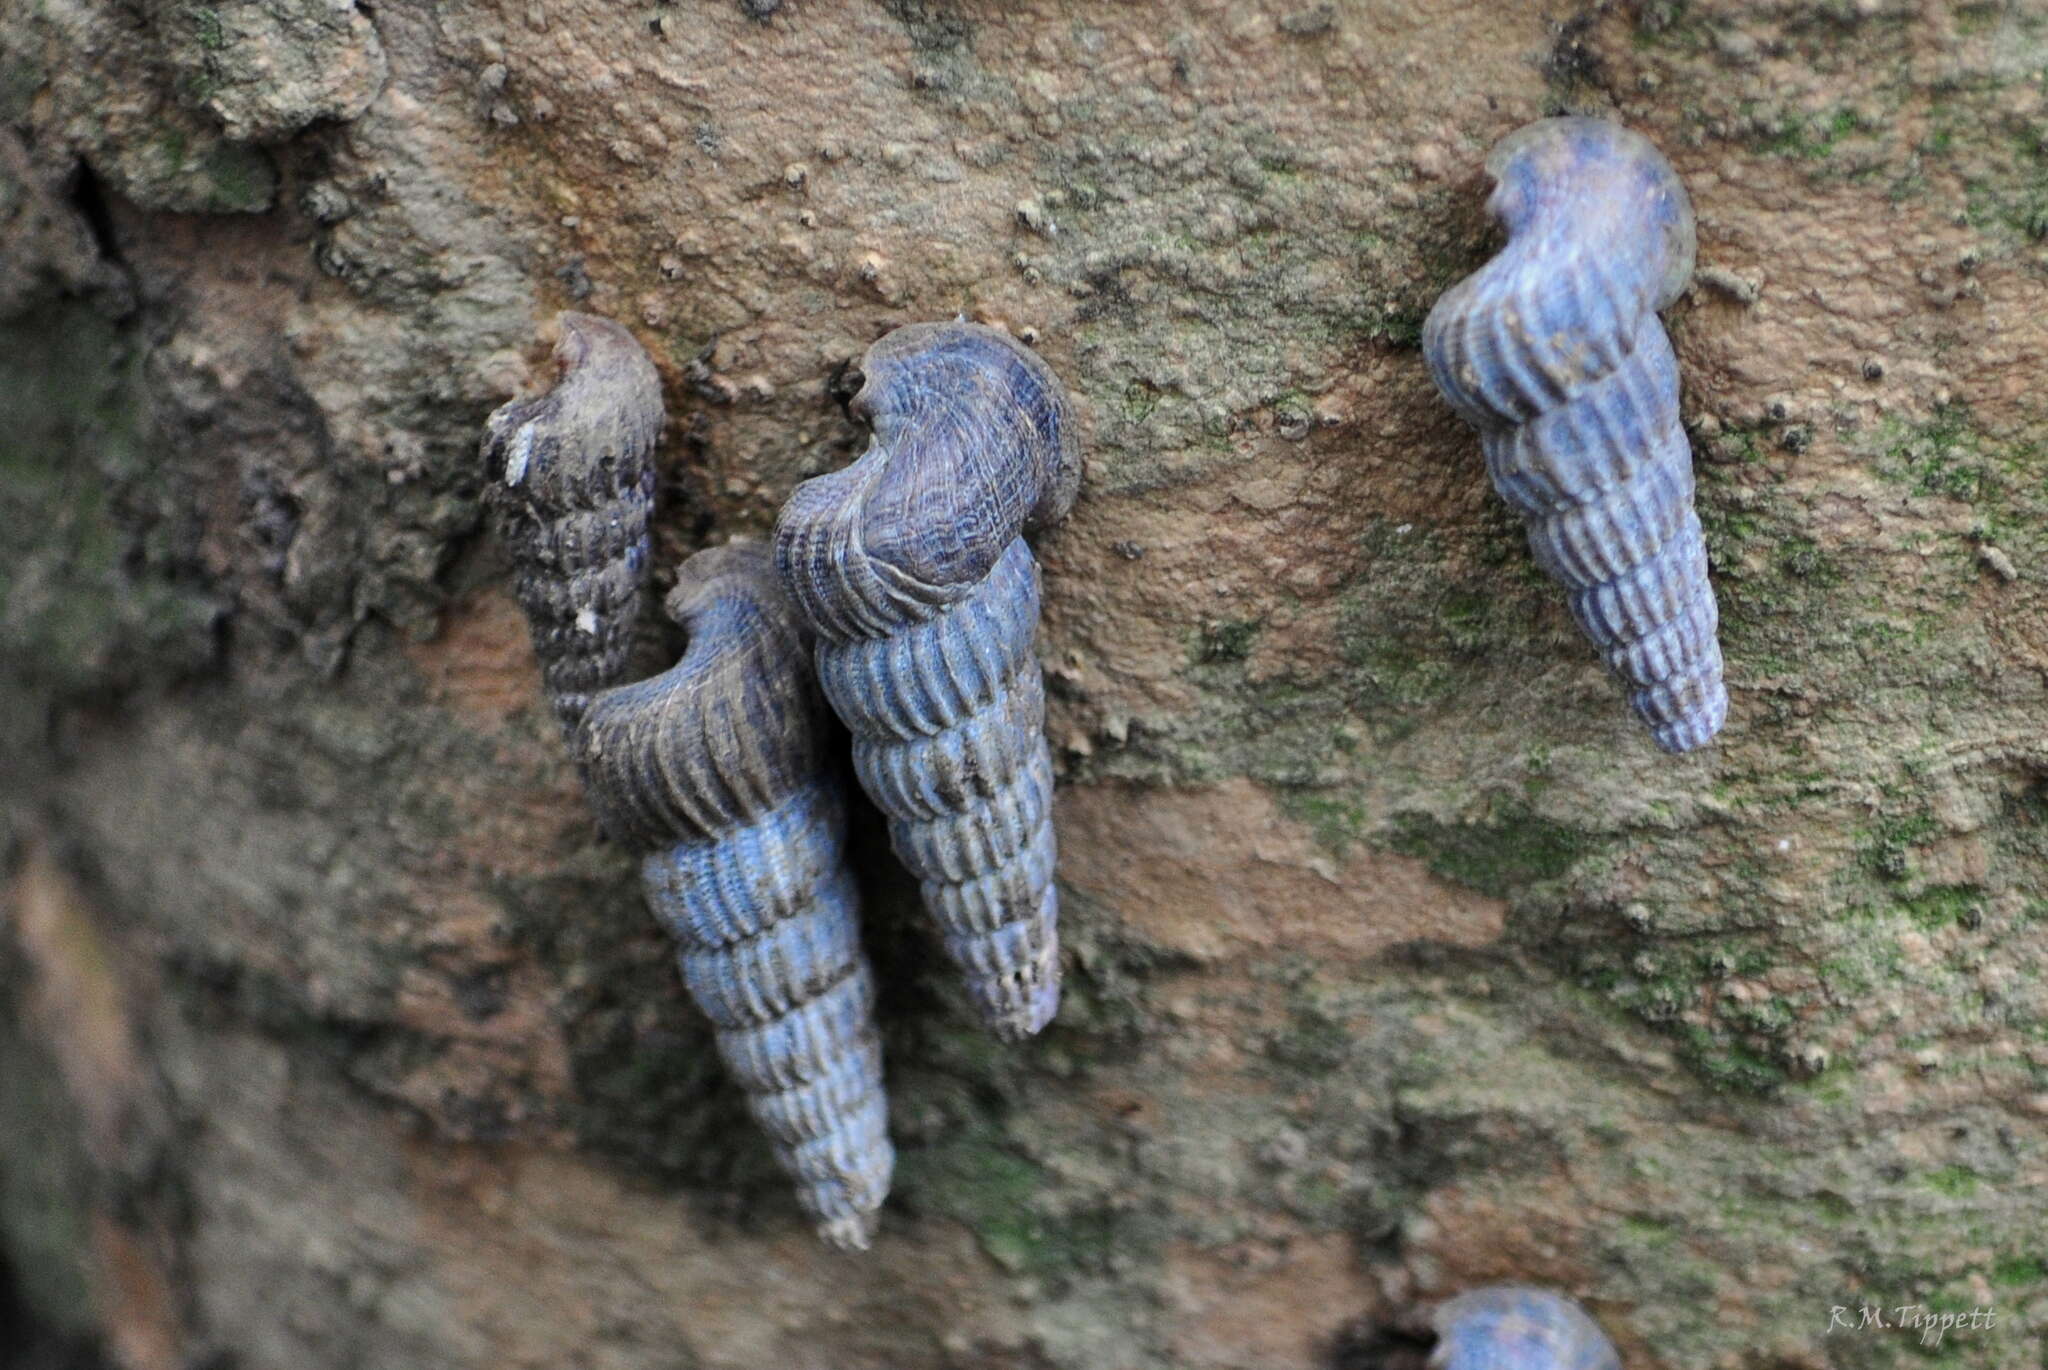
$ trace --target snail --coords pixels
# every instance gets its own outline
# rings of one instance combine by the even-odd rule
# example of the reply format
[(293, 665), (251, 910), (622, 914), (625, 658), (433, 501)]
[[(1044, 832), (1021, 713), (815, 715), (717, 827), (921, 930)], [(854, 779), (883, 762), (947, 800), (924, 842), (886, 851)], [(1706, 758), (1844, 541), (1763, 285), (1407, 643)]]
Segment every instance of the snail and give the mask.
[(816, 664), (825, 695), (852, 734), (856, 774), (889, 823), (893, 848), (915, 877), (984, 1024), (1001, 1039), (1015, 1041), (1037, 1032), (1055, 1016), (1060, 994), (1051, 757), (1043, 735), (1044, 695), (1034, 644), (1040, 594), (1038, 566), (1022, 536), (1063, 518), (1079, 486), (1080, 460), (1068, 400), (1047, 365), (1006, 333), (956, 320), (900, 327), (868, 348), (852, 411), (871, 425), (873, 442), (853, 465), (799, 485), (778, 518), (775, 561), (801, 613), (817, 633)]
[(1509, 234), (1502, 252), (1440, 297), (1424, 324), (1423, 351), (1434, 380), (1453, 408), (1478, 431), (1495, 489), (1523, 515), (1535, 560), (1568, 589), (1573, 616), (1629, 688), (1631, 703), (1660, 748), (1675, 754), (1703, 746), (1721, 729), (1728, 709), (1701, 523), (1694, 512), (1691, 452), (1680, 421), (1677, 362), (1656, 312), (1676, 299), (1691, 274), (1696, 249), (1692, 210), (1673, 169), (1645, 137), (1602, 120), (1576, 117), (1540, 120), (1505, 137), (1486, 159), (1496, 184), (1487, 206)]
[(718, 1048), (825, 1242), (851, 1250), (868, 1246), (892, 1171), (871, 971), (858, 943), (858, 896), (845, 860), (845, 794), (836, 731), (817, 691), (807, 631), (783, 592), (766, 547), (738, 545), (699, 553), (683, 564), (667, 607), (689, 637), (680, 662), (657, 677), (621, 684), (646, 589), (654, 445), (663, 421), (658, 375), (629, 332), (609, 320), (572, 313), (560, 317), (559, 380), (546, 395), (506, 405), (489, 418), (482, 449), (550, 702), (570, 742), (591, 802), (609, 835), (640, 857), (643, 888), (652, 911), (678, 941), (685, 988), (714, 1024)]
[(573, 731), (594, 691), (618, 681), (628, 666), (634, 631), (644, 607), (655, 477), (653, 454), (664, 420), (660, 380), (652, 362), (626, 328), (598, 316), (565, 311), (558, 319), (557, 382), (546, 394), (505, 404), (488, 418), (481, 447), (489, 483), (488, 495), (516, 568), (514, 589), (527, 617), (549, 702), (566, 733)]
[(845, 1249), (867, 1248), (893, 1167), (870, 967), (859, 943), (857, 891), (845, 861), (845, 805), (834, 728), (817, 692), (806, 630), (781, 588), (766, 546), (738, 544), (697, 553), (683, 564), (666, 608), (689, 637), (681, 659), (666, 673), (594, 695), (575, 739), (589, 795), (607, 833), (640, 856), (649, 907), (679, 942), (683, 980), (693, 1000), (714, 1024), (718, 1049), (826, 1243)]
[(1431, 1317), (1439, 1341), (1428, 1363), (1429, 1370), (1620, 1370), (1619, 1356), (1603, 1332), (1575, 1302), (1553, 1292), (1527, 1287), (1497, 1286), (1472, 1291), (1446, 1301)]

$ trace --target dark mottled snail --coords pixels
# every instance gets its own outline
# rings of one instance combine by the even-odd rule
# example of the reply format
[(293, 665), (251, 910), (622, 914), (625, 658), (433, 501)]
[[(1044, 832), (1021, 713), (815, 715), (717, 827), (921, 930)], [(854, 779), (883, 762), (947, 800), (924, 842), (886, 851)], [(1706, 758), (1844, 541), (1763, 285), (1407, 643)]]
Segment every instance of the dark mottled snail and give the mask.
[(678, 941), (685, 987), (715, 1025), (719, 1049), (826, 1242), (847, 1249), (867, 1246), (892, 1173), (871, 972), (858, 940), (858, 897), (844, 859), (844, 794), (836, 731), (817, 691), (807, 630), (784, 594), (765, 546), (702, 551), (683, 565), (668, 610), (689, 636), (681, 661), (660, 676), (621, 686), (646, 584), (655, 443), (663, 417), (654, 366), (623, 327), (591, 315), (561, 316), (560, 379), (547, 395), (507, 405), (491, 417), (482, 448), (550, 700), (573, 746), (591, 801), (609, 834), (639, 856), (648, 904)]
[(854, 465), (800, 485), (782, 512), (775, 533), (776, 562), (801, 611), (818, 634), (817, 664), (826, 696), (853, 734), (856, 770), (866, 791), (889, 817), (893, 847), (915, 876), (985, 1023), (1006, 1041), (1034, 1034), (1054, 1017), (1060, 995), (1051, 758), (1043, 736), (1044, 696), (1034, 645), (1040, 573), (1022, 534), (1063, 518), (1079, 485), (1080, 461), (1064, 389), (1042, 361), (1003, 332), (964, 322), (904, 326), (873, 344), (862, 361), (865, 380), (852, 408), (873, 427), (873, 443)]
[(489, 495), (516, 567), (515, 592), (527, 616), (550, 703), (565, 730), (573, 730), (594, 691), (618, 681), (627, 668), (635, 626), (643, 613), (649, 557), (647, 529), (655, 490), (654, 450), (664, 422), (660, 379), (650, 359), (626, 328), (601, 317), (565, 311), (558, 319), (558, 381), (545, 395), (508, 403), (489, 416), (482, 445)]
[(1501, 1285), (1472, 1291), (1447, 1301), (1431, 1317), (1439, 1342), (1428, 1363), (1430, 1370), (1620, 1370), (1619, 1355), (1598, 1326), (1575, 1302), (1546, 1290)]
[(1630, 688), (1632, 705), (1665, 751), (1682, 752), (1704, 745), (1721, 729), (1728, 708), (1702, 529), (1694, 511), (1691, 453), (1679, 418), (1677, 361), (1656, 312), (1676, 298), (1691, 274), (1695, 250), (1694, 221), (1685, 193), (1670, 165), (1643, 136), (1595, 118), (1558, 118), (1530, 124), (1499, 142), (1486, 161), (1496, 185), (1487, 207), (1508, 231), (1507, 245), (1485, 267), (1445, 292), (1424, 323), (1423, 350), (1435, 382), (1456, 411), (1479, 431), (1493, 484), (1524, 517), (1538, 564), (1568, 588), (1573, 616)]
[(669, 672), (595, 695), (576, 738), (590, 798), (609, 834), (642, 857), (642, 878), (650, 908), (678, 941), (684, 984), (717, 1029), (718, 1048), (826, 1241), (841, 1248), (866, 1248), (893, 1171), (871, 972), (858, 937), (858, 894), (844, 860), (845, 816), (835, 730), (817, 693), (806, 628), (785, 596), (765, 546), (735, 545), (698, 553), (683, 564), (667, 609), (689, 636), (683, 656)]

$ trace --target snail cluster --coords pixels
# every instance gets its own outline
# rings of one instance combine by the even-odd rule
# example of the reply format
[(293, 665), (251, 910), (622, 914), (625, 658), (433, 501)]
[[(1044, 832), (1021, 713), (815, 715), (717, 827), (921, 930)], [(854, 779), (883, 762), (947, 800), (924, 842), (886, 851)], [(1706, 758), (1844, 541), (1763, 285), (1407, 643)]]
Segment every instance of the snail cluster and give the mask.
[[(778, 517), (772, 547), (741, 544), (700, 552), (683, 563), (666, 608), (688, 637), (680, 661), (646, 680), (626, 680), (634, 631), (648, 605), (655, 444), (664, 420), (656, 368), (626, 329), (574, 312), (561, 316), (555, 385), (492, 414), (481, 446), (548, 697), (605, 831), (640, 860), (647, 903), (677, 941), (684, 982), (823, 1239), (845, 1249), (868, 1246), (893, 1168), (871, 968), (860, 946), (857, 889), (846, 862), (847, 766), (890, 830), (984, 1025), (1005, 1042), (1027, 1039), (1054, 1019), (1060, 994), (1051, 763), (1035, 644), (1040, 572), (1025, 536), (1065, 517), (1082, 469), (1069, 400), (1047, 364), (1004, 332), (960, 320), (900, 327), (868, 348), (853, 412), (872, 428), (871, 445), (852, 465), (798, 485)], [(1692, 212), (1673, 169), (1644, 137), (1596, 119), (1558, 118), (1533, 123), (1502, 140), (1488, 159), (1505, 249), (1441, 297), (1423, 329), (1424, 360), (1449, 405), (1477, 430), (1493, 485), (1524, 518), (1535, 561), (1568, 590), (1571, 610), (1663, 750), (1684, 753), (1713, 739), (1728, 707), (1672, 346), (1657, 316), (1687, 284), (1695, 252)], [(1445, 1305), (1436, 1364), (1452, 1370), (1597, 1370), (1617, 1364), (1599, 1330), (1566, 1300), (1534, 1290), (1498, 1288)]]
[(684, 983), (824, 1241), (842, 1248), (866, 1248), (893, 1171), (872, 973), (858, 938), (859, 893), (845, 859), (845, 766), (833, 713), (852, 735), (852, 770), (889, 820), (893, 849), (917, 878), (981, 1018), (1000, 1039), (1021, 1041), (1050, 1023), (1060, 999), (1051, 766), (1035, 642), (1039, 569), (1022, 535), (1063, 517), (1079, 484), (1080, 462), (1067, 398), (1048, 366), (1003, 332), (963, 321), (902, 327), (870, 348), (853, 409), (873, 427), (873, 444), (850, 468), (800, 485), (779, 520), (773, 549), (741, 543), (699, 552), (682, 563), (666, 609), (688, 638), (680, 661), (651, 679), (628, 681), (630, 643), (647, 602), (654, 443), (664, 421), (655, 367), (626, 329), (602, 318), (569, 312), (559, 319), (558, 380), (545, 395), (505, 405), (488, 419), (481, 451), (548, 696), (605, 832), (638, 857), (649, 908), (677, 940)]

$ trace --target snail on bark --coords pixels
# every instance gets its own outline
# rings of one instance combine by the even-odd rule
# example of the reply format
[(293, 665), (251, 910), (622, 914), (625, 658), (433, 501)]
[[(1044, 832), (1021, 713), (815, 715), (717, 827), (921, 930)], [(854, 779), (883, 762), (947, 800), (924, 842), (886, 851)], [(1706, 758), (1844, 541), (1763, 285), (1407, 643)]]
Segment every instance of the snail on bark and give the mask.
[(1040, 594), (1038, 566), (1022, 535), (1063, 518), (1080, 482), (1080, 461), (1070, 407), (1059, 381), (1039, 358), (1002, 331), (959, 321), (900, 327), (868, 348), (852, 410), (872, 427), (872, 444), (852, 466), (800, 484), (781, 513), (775, 533), (775, 560), (796, 604), (817, 635), (817, 666), (825, 695), (853, 735), (855, 772), (888, 819), (894, 850), (914, 875), (984, 1023), (1005, 1041), (1036, 1034), (1056, 1013), (1060, 986), (1050, 752), (1043, 736), (1044, 694), (1034, 646)]
[(1422, 347), (1433, 378), (1452, 407), (1478, 431), (1494, 486), (1522, 514), (1537, 563), (1567, 588), (1574, 617), (1630, 691), (1631, 703), (1661, 749), (1679, 753), (1704, 745), (1722, 728), (1727, 710), (1715, 601), (1700, 522), (1694, 512), (1691, 452), (1680, 420), (1678, 364), (1656, 312), (1676, 299), (1690, 277), (1695, 255), (1694, 219), (1685, 192), (1668, 162), (1642, 135), (1593, 118), (1556, 118), (1530, 124), (1502, 139), (1486, 160), (1496, 184), (1487, 206), (1508, 232), (1503, 251), (1440, 298), (1425, 322)]

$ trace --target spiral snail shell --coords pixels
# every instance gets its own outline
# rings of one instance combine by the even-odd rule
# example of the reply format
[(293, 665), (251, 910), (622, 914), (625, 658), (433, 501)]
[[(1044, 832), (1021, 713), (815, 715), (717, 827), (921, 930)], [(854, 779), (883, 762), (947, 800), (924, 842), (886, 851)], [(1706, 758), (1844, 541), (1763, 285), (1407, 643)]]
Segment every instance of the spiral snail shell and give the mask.
[(572, 746), (592, 804), (610, 835), (640, 857), (643, 888), (651, 909), (678, 941), (685, 988), (714, 1025), (718, 1048), (825, 1242), (846, 1249), (868, 1246), (892, 1170), (871, 971), (858, 942), (858, 897), (844, 860), (845, 802), (835, 731), (813, 678), (809, 634), (782, 590), (766, 547), (734, 546), (698, 553), (681, 567), (668, 610), (689, 636), (682, 658), (666, 673), (621, 685), (646, 590), (655, 444), (664, 420), (657, 372), (627, 330), (603, 318), (567, 312), (559, 318), (558, 381), (545, 395), (508, 404), (490, 416), (482, 445), (492, 501), (515, 564), (515, 591), (527, 614), (548, 698)]
[(657, 677), (603, 691), (592, 699), (575, 739), (590, 798), (607, 832), (639, 856), (648, 905), (679, 943), (682, 976), (694, 1002), (714, 1023), (718, 1048), (825, 1242), (844, 1249), (866, 1249), (893, 1171), (871, 969), (859, 943), (858, 894), (844, 860), (845, 812), (835, 730), (817, 694), (806, 629), (785, 596), (765, 546), (738, 544), (697, 553), (684, 563), (666, 607), (689, 637), (680, 661)]
[(1040, 592), (1038, 567), (1021, 534), (1063, 518), (1080, 482), (1080, 462), (1068, 400), (1049, 367), (1006, 333), (957, 320), (900, 327), (868, 348), (853, 409), (874, 431), (868, 451), (849, 467), (799, 485), (780, 515), (775, 534), (775, 561), (801, 613), (818, 634), (817, 667), (825, 695), (853, 735), (855, 772), (888, 818), (894, 850), (914, 875), (982, 1019), (999, 1038), (1015, 1041), (1038, 1031), (1056, 1014), (1060, 987), (1050, 753), (1043, 736), (1044, 694), (1034, 646)]
[(1611, 1343), (1594, 1321), (1572, 1300), (1546, 1290), (1513, 1286), (1480, 1288), (1446, 1301), (1431, 1317), (1439, 1341), (1428, 1363), (1430, 1370), (1620, 1370), (1619, 1357)]
[(618, 681), (627, 668), (635, 626), (643, 612), (649, 559), (648, 526), (655, 491), (654, 449), (665, 419), (659, 377), (650, 359), (625, 327), (596, 316), (566, 311), (558, 318), (557, 381), (546, 394), (505, 404), (488, 418), (481, 448), (489, 482), (488, 495), (516, 567), (514, 591), (527, 616), (549, 701), (565, 731), (573, 731), (593, 692)]
[(1631, 703), (1660, 748), (1676, 753), (1703, 746), (1721, 729), (1728, 709), (1701, 523), (1694, 512), (1691, 454), (1680, 420), (1677, 361), (1656, 312), (1674, 300), (1690, 276), (1696, 249), (1692, 210), (1674, 171), (1647, 138), (1603, 120), (1577, 117), (1540, 120), (1505, 137), (1486, 159), (1496, 185), (1487, 206), (1509, 234), (1502, 252), (1442, 296), (1424, 323), (1423, 350), (1434, 380), (1453, 408), (1479, 432), (1494, 487), (1523, 515), (1537, 563), (1568, 588), (1573, 616), (1629, 688)]

